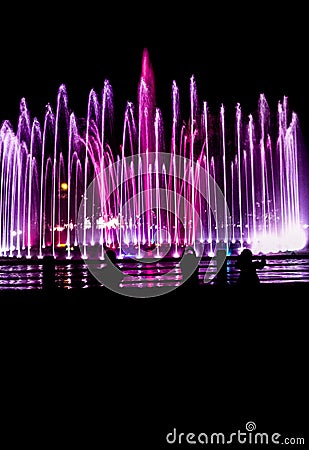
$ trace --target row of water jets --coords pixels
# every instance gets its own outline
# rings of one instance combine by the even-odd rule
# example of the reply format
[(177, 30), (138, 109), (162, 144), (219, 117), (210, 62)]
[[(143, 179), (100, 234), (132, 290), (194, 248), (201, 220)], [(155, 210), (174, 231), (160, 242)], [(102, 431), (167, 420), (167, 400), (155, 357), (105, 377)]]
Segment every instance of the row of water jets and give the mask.
[(256, 115), (243, 116), (241, 105), (237, 103), (234, 117), (227, 119), (224, 105), (215, 115), (211, 113), (207, 101), (199, 103), (196, 82), (193, 75), (190, 80), (190, 110), (187, 122), (180, 117), (180, 94), (176, 81), (172, 83), (172, 114), (169, 145), (165, 142), (166, 131), (161, 111), (156, 105), (153, 71), (148, 52), (145, 48), (142, 59), (142, 72), (138, 87), (137, 109), (131, 101), (126, 104), (119, 146), (115, 149), (113, 92), (110, 82), (105, 80), (100, 99), (94, 89), (89, 92), (86, 118), (78, 118), (70, 108), (65, 84), (59, 87), (55, 112), (48, 103), (42, 125), (35, 117), (32, 121), (25, 98), (21, 100), (17, 131), (8, 120), (2, 122), (0, 132), (0, 256), (42, 257), (46, 254), (58, 255), (60, 250), (70, 259), (77, 248), (83, 257), (98, 256), (104, 258), (104, 250), (108, 245), (117, 248), (119, 257), (127, 255), (143, 256), (146, 251), (158, 257), (170, 252), (177, 256), (185, 245), (192, 245), (199, 254), (213, 254), (218, 246), (242, 248), (249, 245), (255, 252), (277, 252), (301, 249), (306, 246), (306, 225), (301, 207), (303, 195), (300, 180), (301, 143), (299, 121), (296, 113), (289, 114), (287, 97), (279, 101), (274, 122), (265, 95), (260, 94)]

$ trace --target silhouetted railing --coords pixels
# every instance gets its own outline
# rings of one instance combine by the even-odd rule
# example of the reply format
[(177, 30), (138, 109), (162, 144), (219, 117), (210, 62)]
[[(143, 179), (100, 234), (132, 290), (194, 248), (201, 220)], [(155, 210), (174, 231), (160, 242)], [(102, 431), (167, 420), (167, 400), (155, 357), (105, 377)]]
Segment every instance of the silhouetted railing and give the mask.
[[(50, 258), (36, 259), (13, 259), (5, 258), (0, 260), (0, 289), (50, 289), (57, 288), (68, 289), (94, 287), (102, 285), (92, 274), (89, 269), (90, 265), (100, 268), (104, 266), (104, 261), (85, 261), (81, 259), (63, 260)], [(124, 278), (120, 288), (133, 287), (172, 286), (182, 286), (182, 274), (180, 264), (180, 259), (171, 259), (147, 261), (128, 259), (117, 260), (117, 266), (124, 274)], [(267, 255), (267, 262), (265, 267), (258, 272), (261, 283), (299, 283), (309, 282), (309, 254)], [(235, 268), (236, 256), (227, 256), (219, 272), (217, 268), (217, 257), (210, 258), (204, 257), (199, 261), (198, 276), (198, 285), (202, 287), (208, 284), (226, 283), (230, 285), (235, 284), (239, 274), (239, 270)]]

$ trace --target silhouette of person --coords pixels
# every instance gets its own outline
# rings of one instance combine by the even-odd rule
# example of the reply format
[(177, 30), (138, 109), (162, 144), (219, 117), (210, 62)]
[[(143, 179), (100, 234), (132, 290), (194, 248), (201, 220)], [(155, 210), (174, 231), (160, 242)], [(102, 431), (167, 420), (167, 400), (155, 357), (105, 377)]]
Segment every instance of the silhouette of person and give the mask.
[(253, 260), (253, 255), (251, 249), (245, 248), (239, 255), (234, 268), (240, 269), (240, 273), (237, 282), (238, 285), (243, 286), (250, 286), (259, 285), (260, 281), (259, 277), (257, 273), (257, 269), (263, 269), (266, 264), (266, 258), (263, 254), (260, 260)]
[(124, 278), (124, 274), (121, 270), (117, 268), (116, 264), (117, 260), (116, 253), (113, 249), (109, 248), (105, 251), (105, 266), (103, 270), (103, 284), (105, 284), (109, 287), (118, 287), (120, 282), (122, 282)]
[(199, 260), (196, 255), (195, 249), (191, 246), (187, 246), (184, 251), (183, 256), (180, 262), (180, 266), (182, 274), (183, 285), (187, 286), (191, 286), (193, 287), (198, 286), (199, 282), (198, 276), (199, 266)]
[(43, 289), (48, 289), (46, 290), (52, 289), (56, 287), (55, 258), (51, 255), (45, 255), (43, 259)]
[(217, 273), (215, 279), (216, 283), (220, 285), (225, 285), (228, 283), (227, 274), (227, 267), (226, 250), (222, 249), (218, 249), (216, 253), (216, 259)]

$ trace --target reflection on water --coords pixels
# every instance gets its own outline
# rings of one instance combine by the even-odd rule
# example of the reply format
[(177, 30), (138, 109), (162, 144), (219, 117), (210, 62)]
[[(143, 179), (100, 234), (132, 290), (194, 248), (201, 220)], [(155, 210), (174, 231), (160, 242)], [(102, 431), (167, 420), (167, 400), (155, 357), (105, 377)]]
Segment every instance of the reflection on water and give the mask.
[[(139, 261), (127, 261), (123, 260), (118, 263), (118, 267), (122, 270), (125, 276), (120, 286), (123, 290), (129, 287), (139, 288), (169, 286), (180, 286), (182, 282), (182, 275), (178, 260), (159, 261), (143, 263)], [(0, 265), (0, 290), (9, 289), (17, 290), (28, 289), (43, 289), (43, 263), (29, 264), (15, 262), (11, 264), (7, 261), (3, 261)], [(309, 282), (309, 258), (288, 258), (280, 259), (267, 257), (267, 266), (259, 272), (261, 283), (272, 283)], [(88, 266), (83, 260), (72, 263), (56, 262), (55, 269), (55, 287), (67, 289), (95, 287), (102, 285), (92, 274), (89, 270)], [(199, 282), (201, 286), (205, 283), (216, 283), (216, 262), (213, 258), (209, 260), (201, 260), (199, 266)], [(232, 285), (236, 282), (239, 272), (234, 266), (235, 260), (227, 259), (227, 282)], [(93, 264), (99, 269), (105, 266), (101, 263)]]

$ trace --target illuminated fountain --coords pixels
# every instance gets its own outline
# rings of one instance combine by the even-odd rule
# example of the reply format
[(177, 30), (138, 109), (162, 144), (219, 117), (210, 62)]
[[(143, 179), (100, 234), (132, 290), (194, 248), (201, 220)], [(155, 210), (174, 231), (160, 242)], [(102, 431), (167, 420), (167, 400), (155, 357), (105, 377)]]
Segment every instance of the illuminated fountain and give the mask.
[(276, 124), (271, 123), (271, 116), (265, 95), (260, 94), (256, 116), (243, 117), (241, 106), (237, 103), (235, 118), (227, 118), (223, 104), (216, 115), (211, 114), (207, 102), (198, 103), (197, 88), (194, 76), (190, 80), (190, 111), (187, 123), (180, 116), (180, 95), (176, 82), (172, 84), (172, 116), (169, 144), (165, 142), (164, 122), (161, 111), (156, 105), (153, 71), (146, 48), (142, 60), (142, 73), (138, 88), (137, 109), (130, 101), (126, 105), (119, 148), (113, 148), (113, 91), (109, 81), (105, 81), (101, 97), (93, 90), (89, 93), (86, 118), (80, 119), (70, 112), (65, 84), (59, 87), (55, 112), (47, 105), (43, 125), (36, 118), (32, 121), (25, 99), (21, 100), (17, 132), (7, 120), (2, 123), (0, 131), (0, 256), (42, 257), (46, 254), (57, 256), (60, 249), (70, 259), (78, 248), (83, 259), (93, 256), (104, 257), (104, 246), (115, 246), (121, 255), (143, 256), (146, 252), (158, 258), (167, 253), (177, 255), (184, 245), (193, 245), (199, 254), (213, 254), (218, 246), (228, 249), (250, 246), (254, 252), (281, 252), (303, 249), (306, 245), (306, 219), (301, 208), (302, 198), (299, 163), (301, 154), (300, 132), (298, 118), (294, 111), (290, 116), (286, 97), (278, 103)]

